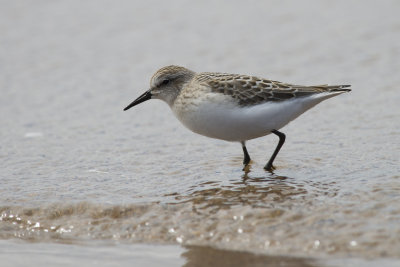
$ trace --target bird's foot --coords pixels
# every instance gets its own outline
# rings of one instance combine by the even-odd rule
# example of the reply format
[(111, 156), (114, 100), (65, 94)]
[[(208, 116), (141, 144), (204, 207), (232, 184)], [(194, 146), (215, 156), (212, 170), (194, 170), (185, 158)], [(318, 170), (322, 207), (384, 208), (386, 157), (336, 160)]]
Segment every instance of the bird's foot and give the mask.
[(242, 171), (243, 171), (247, 173), (248, 172), (250, 172), (250, 166), (251, 168), (250, 160), (247, 162), (243, 162), (243, 167)]
[(276, 169), (273, 165), (268, 163), (264, 168), (266, 171), (271, 172)]

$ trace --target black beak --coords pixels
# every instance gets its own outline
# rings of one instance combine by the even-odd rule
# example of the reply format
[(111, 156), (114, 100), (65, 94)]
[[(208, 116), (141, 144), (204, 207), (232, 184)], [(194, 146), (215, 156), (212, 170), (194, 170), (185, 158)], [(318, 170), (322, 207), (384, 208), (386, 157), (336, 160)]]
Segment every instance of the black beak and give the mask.
[(134, 106), (139, 104), (150, 99), (151, 99), (152, 93), (151, 95), (150, 91), (151, 90), (147, 91), (140, 96), (125, 108), (124, 109), (125, 112), (127, 110)]

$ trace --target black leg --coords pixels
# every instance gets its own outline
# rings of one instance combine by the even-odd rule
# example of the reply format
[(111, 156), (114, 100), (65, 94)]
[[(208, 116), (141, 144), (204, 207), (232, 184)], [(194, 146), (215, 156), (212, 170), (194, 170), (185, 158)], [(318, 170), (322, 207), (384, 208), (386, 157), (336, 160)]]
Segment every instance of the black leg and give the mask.
[(268, 162), (265, 166), (264, 169), (268, 171), (272, 171), (274, 169), (273, 164), (273, 162), (275, 158), (280, 150), (285, 141), (286, 136), (285, 135), (285, 134), (280, 132), (276, 130), (274, 130), (270, 131), (279, 137), (279, 142), (274, 152)]
[(243, 141), (241, 142), (244, 155), (243, 165), (244, 164), (246, 167), (249, 164), (250, 160), (251, 160), (246, 147), (245, 145), (245, 141)]

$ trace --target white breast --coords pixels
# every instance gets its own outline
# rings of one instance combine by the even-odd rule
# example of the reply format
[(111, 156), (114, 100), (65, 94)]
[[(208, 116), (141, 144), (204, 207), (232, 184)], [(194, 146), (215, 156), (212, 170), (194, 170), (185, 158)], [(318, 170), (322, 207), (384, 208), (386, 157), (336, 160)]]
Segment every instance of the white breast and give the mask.
[(279, 102), (268, 102), (252, 106), (239, 106), (231, 97), (216, 93), (207, 93), (203, 97), (178, 99), (171, 108), (178, 119), (189, 129), (194, 132), (208, 137), (230, 141), (243, 141), (252, 139), (267, 135), (273, 130), (278, 130), (303, 113), (320, 102), (338, 94), (326, 93)]

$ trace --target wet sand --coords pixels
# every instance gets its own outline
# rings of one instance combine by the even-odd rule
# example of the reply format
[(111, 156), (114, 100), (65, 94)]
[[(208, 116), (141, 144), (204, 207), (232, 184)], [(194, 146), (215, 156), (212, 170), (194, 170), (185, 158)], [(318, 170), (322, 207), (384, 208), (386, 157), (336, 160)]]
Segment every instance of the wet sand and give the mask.
[(159, 266), (168, 267), (180, 266), (185, 267), (214, 266), (226, 267), (257, 266), (270, 267), (274, 266), (303, 267), (330, 266), (365, 266), (365, 267), (381, 265), (389, 267), (397, 265), (396, 261), (390, 258), (386, 259), (368, 260), (357, 258), (347, 258), (343, 259), (339, 258), (306, 258), (286, 256), (276, 256), (239, 251), (225, 250), (201, 246), (195, 246), (183, 247), (172, 245), (128, 244), (108, 244), (104, 242), (97, 242), (74, 244), (46, 243), (25, 243), (13, 240), (14, 241), (0, 241), (0, 259), (3, 267), (14, 266), (25, 266), (28, 264), (36, 266), (70, 266), (77, 263), (86, 266), (150, 266), (155, 267)]

